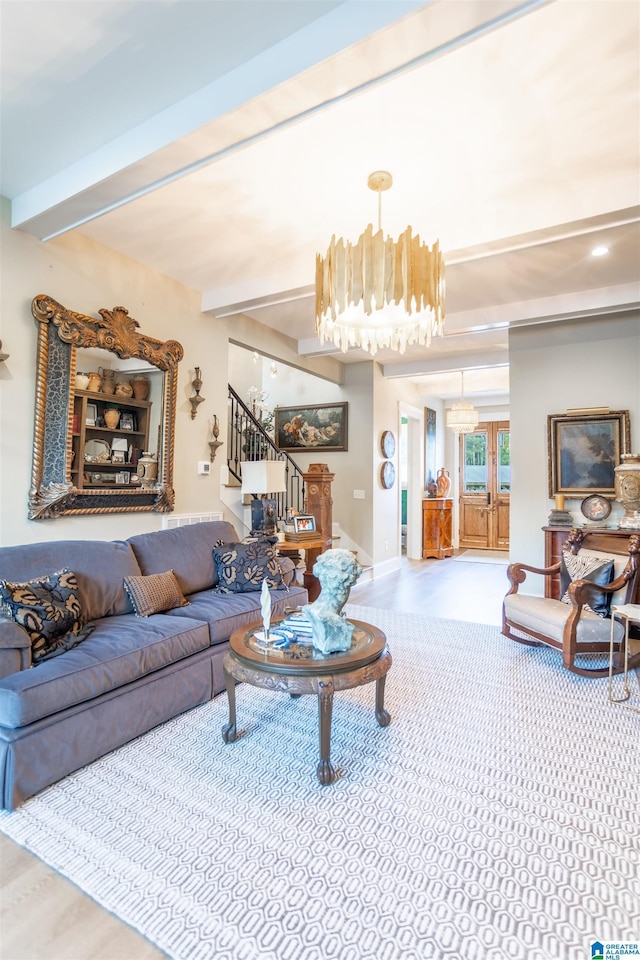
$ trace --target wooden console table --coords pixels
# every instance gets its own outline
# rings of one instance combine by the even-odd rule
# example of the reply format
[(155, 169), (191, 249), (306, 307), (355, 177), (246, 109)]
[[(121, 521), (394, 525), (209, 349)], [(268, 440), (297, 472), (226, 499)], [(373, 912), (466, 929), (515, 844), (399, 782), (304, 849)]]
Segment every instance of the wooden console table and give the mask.
[(422, 558), (435, 558), (440, 559), (453, 556), (452, 535), (452, 512), (453, 500), (444, 498), (426, 498), (422, 500), (423, 510), (423, 525)]
[[(576, 527), (599, 539), (598, 547), (605, 552), (613, 546), (618, 550), (626, 550), (628, 542), (634, 531), (601, 528), (592, 526)], [(543, 530), (545, 535), (545, 559), (544, 566), (548, 567), (560, 561), (562, 544), (567, 538), (572, 527), (566, 526), (559, 527), (545, 526)], [(545, 596), (555, 599), (560, 599), (559, 580), (559, 574), (549, 577), (545, 577)], [(630, 602), (640, 603), (640, 578), (635, 595)]]

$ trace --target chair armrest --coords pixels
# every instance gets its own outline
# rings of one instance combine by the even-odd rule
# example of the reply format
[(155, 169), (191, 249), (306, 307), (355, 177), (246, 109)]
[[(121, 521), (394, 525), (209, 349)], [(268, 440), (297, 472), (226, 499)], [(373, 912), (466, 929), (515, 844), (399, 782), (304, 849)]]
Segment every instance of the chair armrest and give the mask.
[(588, 602), (590, 592), (594, 590), (605, 593), (614, 593), (625, 586), (629, 581), (631, 575), (626, 569), (619, 577), (607, 584), (595, 584), (587, 579), (579, 579), (572, 582), (568, 587), (567, 592), (569, 599), (574, 606), (581, 606)]
[(526, 564), (517, 562), (509, 565), (507, 568), (507, 577), (512, 586), (507, 595), (516, 593), (519, 585), (525, 581), (527, 572), (543, 575), (551, 575), (559, 573), (561, 564), (559, 560), (556, 564), (546, 568), (539, 568)]
[(0, 619), (0, 678), (2, 678), (29, 668), (32, 664), (31, 657), (31, 644), (29, 636), (25, 629), (16, 622)]

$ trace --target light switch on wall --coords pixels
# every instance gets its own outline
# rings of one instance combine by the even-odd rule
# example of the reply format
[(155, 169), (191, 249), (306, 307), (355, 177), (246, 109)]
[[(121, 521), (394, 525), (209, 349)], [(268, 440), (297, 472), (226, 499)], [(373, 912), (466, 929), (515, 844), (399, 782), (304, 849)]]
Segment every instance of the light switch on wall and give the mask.
[(204, 461), (198, 461), (198, 475), (209, 475), (211, 466), (210, 462)]
[(354, 490), (353, 493), (353, 498), (356, 499), (364, 500), (365, 498), (365, 491), (363, 490)]

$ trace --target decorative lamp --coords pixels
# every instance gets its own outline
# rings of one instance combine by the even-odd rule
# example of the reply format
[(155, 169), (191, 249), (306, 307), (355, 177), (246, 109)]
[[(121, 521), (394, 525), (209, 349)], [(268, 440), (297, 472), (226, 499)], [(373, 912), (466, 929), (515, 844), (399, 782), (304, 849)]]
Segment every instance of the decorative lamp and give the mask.
[(464, 372), (461, 370), (461, 379), (462, 383), (461, 392), (461, 399), (452, 405), (451, 409), (446, 414), (446, 423), (456, 434), (466, 434), (474, 432), (479, 422), (479, 414), (472, 404), (464, 399)]
[(316, 255), (316, 332), (321, 342), (332, 341), (345, 353), (350, 346), (359, 346), (374, 355), (379, 348), (387, 347), (404, 354), (407, 344), (417, 343), (428, 346), (433, 335), (444, 335), (444, 263), (437, 240), (430, 249), (418, 236), (413, 237), (410, 225), (395, 242), (391, 237), (384, 238), (381, 223), (381, 194), (392, 186), (392, 175), (386, 171), (374, 171), (368, 178), (368, 188), (378, 193), (378, 232), (374, 234), (370, 223), (355, 245), (333, 236), (325, 258)]
[(242, 494), (250, 494), (254, 497), (251, 502), (251, 536), (270, 536), (276, 532), (277, 510), (276, 500), (269, 498), (268, 494), (286, 491), (285, 470), (285, 465), (284, 461), (260, 460), (258, 461), (243, 461), (241, 465), (242, 486), (241, 490)]

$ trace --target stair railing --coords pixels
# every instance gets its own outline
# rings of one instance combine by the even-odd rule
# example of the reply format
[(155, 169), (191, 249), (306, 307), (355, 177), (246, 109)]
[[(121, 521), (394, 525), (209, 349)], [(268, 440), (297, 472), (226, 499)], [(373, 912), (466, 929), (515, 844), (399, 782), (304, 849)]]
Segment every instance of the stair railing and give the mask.
[(227, 463), (230, 474), (241, 483), (241, 465), (244, 461), (263, 460), (271, 460), (284, 462), (286, 491), (274, 494), (277, 504), (277, 516), (281, 519), (285, 518), (291, 508), (297, 513), (304, 513), (305, 487), (302, 472), (293, 459), (285, 452), (279, 449), (260, 421), (240, 398), (230, 384), (228, 388), (229, 406), (228, 428), (229, 438)]

